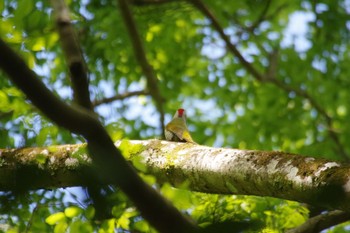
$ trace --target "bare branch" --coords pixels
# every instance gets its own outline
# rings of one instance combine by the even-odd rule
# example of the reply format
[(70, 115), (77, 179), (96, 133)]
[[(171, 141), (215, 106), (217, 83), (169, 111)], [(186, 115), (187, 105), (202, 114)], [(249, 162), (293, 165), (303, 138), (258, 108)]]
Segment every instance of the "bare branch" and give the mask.
[(164, 132), (164, 112), (163, 105), (164, 99), (161, 94), (158, 86), (157, 79), (156, 75), (153, 68), (149, 63), (146, 57), (145, 51), (143, 45), (136, 27), (136, 24), (131, 13), (129, 6), (129, 2), (126, 0), (118, 0), (119, 7), (131, 40), (132, 45), (134, 49), (135, 56), (142, 69), (145, 76), (147, 80), (148, 90), (154, 100), (156, 104), (157, 109), (160, 115), (160, 123), (162, 128), (162, 132)]
[(257, 28), (260, 24), (260, 23), (264, 21), (267, 15), (267, 13), (270, 7), (272, 0), (267, 0), (265, 3), (265, 7), (253, 24), (246, 29), (247, 30), (251, 32), (253, 32), (255, 28)]
[(141, 213), (155, 228), (161, 232), (193, 232), (195, 228), (193, 224), (157, 192), (142, 180), (121, 154), (119, 150), (115, 147), (108, 134), (97, 119), (87, 110), (79, 106), (75, 107), (69, 106), (52, 94), (46, 86), (39, 80), (34, 72), (28, 68), (22, 59), (15, 53), (0, 39), (0, 68), (4, 70), (9, 77), (44, 114), (57, 124), (64, 127), (73, 132), (83, 135), (88, 142), (88, 149), (94, 163), (95, 173), (96, 178), (104, 180), (107, 177), (112, 177), (113, 183), (120, 187), (123, 192), (132, 200)]
[(312, 218), (308, 219), (305, 223), (300, 226), (290, 230), (286, 231), (286, 233), (309, 233), (320, 232), (323, 230), (333, 226), (344, 222), (350, 220), (350, 213), (342, 211), (336, 210), (335, 210), (325, 213), (326, 214), (321, 214)]
[(95, 107), (104, 104), (110, 103), (117, 100), (121, 100), (134, 96), (146, 95), (150, 95), (151, 94), (147, 91), (145, 90), (141, 90), (139, 91), (135, 91), (127, 92), (122, 94), (116, 95), (112, 97), (106, 98), (100, 99), (102, 100), (97, 100), (93, 101), (93, 106)]
[(86, 66), (76, 34), (72, 25), (71, 24), (71, 20), (69, 15), (69, 11), (64, 1), (65, 0), (52, 0), (51, 2), (54, 10), (57, 28), (59, 33), (63, 51), (65, 55), (67, 63), (69, 68), (73, 91), (74, 99), (79, 105), (84, 107), (90, 110), (93, 110), (90, 98), (88, 85), (88, 77), (87, 70)]
[(218, 33), (219, 33), (221, 37), (225, 42), (228, 49), (237, 57), (240, 62), (250, 74), (258, 80), (262, 80), (263, 78), (262, 74), (257, 71), (254, 66), (245, 59), (239, 51), (234, 44), (231, 43), (229, 36), (226, 35), (223, 29), (220, 24), (216, 18), (209, 9), (205, 6), (201, 0), (189, 0), (190, 4), (191, 3), (200, 11), (211, 21), (213, 26)]
[(130, 3), (131, 4), (133, 4), (139, 6), (158, 5), (164, 4), (177, 1), (178, 0), (131, 0)]

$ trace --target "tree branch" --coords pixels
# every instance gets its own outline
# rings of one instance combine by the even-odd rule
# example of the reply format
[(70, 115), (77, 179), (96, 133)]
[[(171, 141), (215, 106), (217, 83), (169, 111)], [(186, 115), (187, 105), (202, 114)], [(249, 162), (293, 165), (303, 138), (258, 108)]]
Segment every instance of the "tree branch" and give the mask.
[(247, 27), (246, 26), (246, 30), (251, 31), (249, 32), (253, 32), (261, 23), (262, 22), (265, 20), (266, 16), (271, 4), (272, 0), (267, 0), (265, 4), (266, 4), (264, 9), (263, 10), (259, 15), (257, 19), (253, 22), (251, 26)]
[(78, 40), (70, 19), (69, 12), (64, 0), (50, 0), (53, 7), (57, 29), (59, 33), (63, 51), (69, 68), (73, 91), (74, 99), (79, 105), (91, 110), (93, 109), (92, 106), (89, 93), (89, 87), (87, 70)]
[[(75, 102), (80, 106), (92, 112), (94, 111), (90, 98), (89, 91), (89, 83), (86, 65), (84, 60), (78, 40), (69, 15), (69, 10), (64, 0), (51, 0), (51, 3), (54, 9), (54, 12), (57, 29), (59, 33), (63, 51), (68, 64)], [(110, 213), (109, 209), (110, 203), (107, 203), (106, 199), (101, 193), (101, 187), (97, 179), (96, 182), (90, 182), (90, 184), (86, 190), (96, 210), (95, 218), (100, 219), (105, 219), (110, 217)]]
[(342, 145), (338, 135), (333, 129), (333, 120), (328, 114), (315, 99), (306, 92), (300, 89), (293, 88), (287, 85), (275, 78), (275, 76), (269, 77), (271, 76), (264, 75), (259, 72), (247, 61), (245, 59), (236, 47), (231, 42), (229, 37), (225, 33), (223, 29), (217, 19), (203, 3), (201, 0), (189, 0), (192, 4), (198, 8), (207, 18), (211, 20), (213, 26), (217, 31), (225, 42), (228, 49), (231, 52), (235, 55), (246, 70), (256, 79), (261, 82), (269, 82), (274, 84), (282, 89), (288, 93), (292, 91), (296, 93), (298, 96), (303, 97), (308, 100), (313, 107), (324, 117), (327, 127), (328, 134), (335, 144), (337, 152), (342, 159), (346, 161), (350, 161), (350, 157)]
[(279, 87), (283, 90), (287, 92), (287, 93), (294, 92), (297, 96), (302, 97), (309, 101), (310, 105), (314, 107), (319, 114), (325, 119), (326, 127), (329, 136), (333, 141), (335, 144), (335, 148), (339, 156), (340, 157), (345, 161), (350, 161), (350, 157), (343, 146), (337, 133), (334, 131), (333, 126), (333, 119), (317, 101), (305, 91), (301, 89), (292, 87), (275, 78), (269, 78), (271, 79), (267, 79), (267, 81), (272, 83)]
[(79, 106), (75, 107), (69, 106), (52, 94), (46, 86), (39, 80), (34, 72), (28, 68), (22, 59), (16, 54), (0, 39), (0, 68), (4, 70), (10, 78), (44, 114), (57, 124), (73, 132), (83, 135), (88, 142), (88, 149), (94, 163), (95, 176), (102, 180), (112, 176), (113, 183), (120, 187), (123, 192), (129, 197), (140, 211), (143, 216), (147, 220), (160, 232), (193, 232), (195, 228), (193, 224), (157, 192), (149, 186), (140, 178), (132, 167), (128, 164), (119, 151), (114, 145), (107, 133), (98, 120), (87, 110)]
[(130, 3), (138, 6), (142, 6), (155, 5), (159, 5), (168, 3), (178, 1), (176, 0), (131, 0)]
[(189, 0), (190, 4), (191, 3), (201, 12), (212, 22), (212, 25), (215, 29), (220, 35), (223, 40), (224, 40), (229, 51), (231, 51), (238, 59), (243, 66), (252, 76), (258, 80), (262, 80), (263, 76), (256, 70), (254, 66), (245, 59), (239, 51), (234, 44), (231, 43), (230, 39), (225, 33), (219, 22), (209, 9), (205, 6), (201, 0)]
[[(140, 141), (133, 140), (115, 142), (116, 147), (130, 148), (129, 160), (143, 161), (147, 168), (147, 172), (157, 177), (159, 184), (166, 181), (180, 187), (185, 182), (189, 183), (188, 188), (194, 191), (209, 193), (267, 196), (297, 201), (321, 208), (338, 209), (347, 211), (350, 207), (350, 166), (346, 164), (281, 152), (274, 152), (251, 150), (243, 150), (223, 148), (216, 148), (186, 143), (179, 143), (157, 140), (150, 140)], [(7, 190), (19, 187), (33, 188), (46, 187), (51, 188), (73, 186), (86, 184), (87, 180), (83, 171), (92, 164), (82, 148), (85, 145), (63, 145), (54, 147), (40, 148), (6, 149), (0, 150), (0, 190)], [(22, 177), (21, 169), (25, 169), (29, 166), (34, 177), (30, 178)], [(105, 185), (114, 181), (114, 177), (107, 176), (102, 180)]]
[(106, 98), (100, 99), (102, 100), (97, 100), (93, 101), (93, 106), (95, 107), (104, 104), (110, 103), (117, 100), (121, 100), (125, 99), (129, 97), (135, 96), (146, 95), (150, 95), (149, 91), (143, 90), (139, 90), (141, 91), (137, 91), (125, 92), (126, 93), (116, 95), (112, 97)]
[(300, 226), (293, 229), (287, 231), (286, 233), (309, 233), (320, 232), (323, 230), (328, 228), (346, 221), (350, 220), (350, 213), (342, 211), (336, 210), (335, 210), (325, 213), (326, 214), (321, 214), (312, 218), (308, 219), (305, 223)]
[(136, 58), (141, 67), (146, 78), (149, 91), (156, 104), (157, 109), (160, 115), (160, 122), (163, 133), (164, 131), (164, 110), (163, 105), (164, 99), (162, 96), (158, 87), (157, 78), (153, 68), (149, 63), (147, 59), (145, 51), (143, 45), (136, 27), (136, 24), (130, 11), (129, 4), (127, 0), (118, 0), (119, 8), (129, 34)]

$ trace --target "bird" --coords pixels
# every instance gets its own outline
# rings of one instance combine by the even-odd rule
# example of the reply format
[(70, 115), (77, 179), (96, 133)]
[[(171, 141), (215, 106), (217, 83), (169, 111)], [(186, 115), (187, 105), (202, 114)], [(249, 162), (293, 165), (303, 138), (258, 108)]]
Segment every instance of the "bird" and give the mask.
[(184, 109), (181, 108), (176, 111), (174, 116), (172, 120), (165, 126), (165, 132), (164, 132), (166, 140), (171, 141), (180, 142), (184, 142), (195, 143), (192, 138), (187, 127), (186, 122), (186, 113)]

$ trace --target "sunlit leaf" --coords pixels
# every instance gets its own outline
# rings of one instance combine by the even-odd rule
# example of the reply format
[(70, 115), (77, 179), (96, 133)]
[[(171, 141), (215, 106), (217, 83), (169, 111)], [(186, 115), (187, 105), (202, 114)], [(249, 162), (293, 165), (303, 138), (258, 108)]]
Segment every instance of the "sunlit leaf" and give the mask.
[(66, 232), (67, 228), (68, 228), (68, 224), (65, 222), (59, 222), (59, 223), (55, 225), (54, 229), (54, 233), (59, 233)]
[(65, 214), (62, 212), (59, 212), (55, 213), (49, 216), (45, 219), (45, 222), (50, 225), (54, 225), (58, 223), (59, 222), (64, 222), (66, 217), (65, 218)]
[(115, 231), (116, 225), (116, 221), (113, 217), (113, 219), (109, 219), (104, 221), (102, 224), (102, 229), (100, 229), (100, 233), (114, 233)]
[(72, 218), (77, 216), (81, 214), (82, 213), (82, 209), (76, 206), (70, 206), (72, 207), (67, 207), (64, 212), (64, 213), (67, 217)]
[(136, 229), (142, 232), (150, 232), (150, 228), (147, 222), (145, 221), (139, 221), (134, 224), (135, 228)]
[(31, 51), (39, 51), (44, 49), (45, 48), (45, 44), (46, 42), (44, 38), (38, 38), (33, 45), (31, 49), (33, 50)]

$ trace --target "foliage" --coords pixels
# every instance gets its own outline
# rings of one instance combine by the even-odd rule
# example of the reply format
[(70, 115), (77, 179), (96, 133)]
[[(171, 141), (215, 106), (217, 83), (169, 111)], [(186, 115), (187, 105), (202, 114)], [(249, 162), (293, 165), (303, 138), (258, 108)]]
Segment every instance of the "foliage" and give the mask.
[[(238, 1), (207, 1), (203, 3), (211, 10), (232, 42), (260, 74), (275, 74), (266, 80), (259, 80), (225, 47), (225, 43), (208, 19), (191, 4), (184, 1), (156, 4), (133, 4), (132, 9), (146, 52), (146, 56), (156, 73), (161, 93), (165, 100), (166, 120), (170, 119), (174, 111), (181, 106), (187, 109), (189, 126), (193, 136), (200, 144), (248, 149), (280, 150), (337, 160), (343, 160), (350, 157), (350, 146), (345, 140), (350, 137), (349, 110), (349, 39), (350, 23), (348, 16), (350, 9), (348, 1), (270, 1), (252, 0)], [(68, 1), (71, 14), (89, 70), (91, 97), (96, 100), (146, 88), (146, 79), (135, 58), (129, 37), (115, 1)], [(118, 233), (136, 229), (140, 232), (155, 232), (117, 189), (113, 198), (117, 200), (113, 210), (113, 218), (100, 222), (93, 221), (93, 207), (81, 200), (83, 195), (66, 201), (62, 190), (49, 191), (38, 191), (25, 194), (1, 193), (1, 220), (0, 230), (6, 232), (61, 232), (67, 230), (71, 232), (114, 232), (114, 227), (118, 227)], [(69, 77), (52, 16), (52, 10), (48, 1), (36, 0), (0, 0), (0, 36), (14, 48), (41, 77), (44, 83), (56, 94), (68, 102), (72, 101)], [(176, 206), (198, 221), (201, 226), (223, 221), (259, 220), (268, 232), (279, 232), (299, 225), (307, 219), (308, 210), (298, 203), (268, 198), (241, 196), (223, 196), (193, 193), (164, 185), (159, 188)], [(25, 96), (0, 73), (0, 148), (7, 148), (82, 142), (81, 138), (54, 125), (43, 116), (26, 100)], [(97, 106), (96, 109), (113, 139), (125, 138), (140, 139), (160, 137), (161, 129), (154, 101), (148, 95), (132, 97)], [(349, 226), (344, 224), (328, 232), (339, 232)], [(277, 52), (277, 61), (269, 58)], [(271, 65), (275, 62), (277, 67), (273, 70)], [(146, 177), (149, 182), (155, 181)]]

